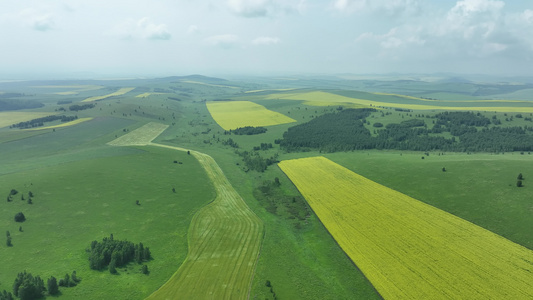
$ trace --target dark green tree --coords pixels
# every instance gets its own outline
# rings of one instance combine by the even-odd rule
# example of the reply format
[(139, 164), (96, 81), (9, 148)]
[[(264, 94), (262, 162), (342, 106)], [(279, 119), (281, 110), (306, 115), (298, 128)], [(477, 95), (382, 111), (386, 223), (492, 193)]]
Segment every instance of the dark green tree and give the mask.
[(16, 214), (14, 218), (15, 221), (18, 222), (24, 222), (26, 219), (23, 213), (21, 212), (20, 212)]
[(521, 173), (519, 173), (518, 177), (517, 175), (517, 180), (523, 180), (523, 174)]
[(58, 293), (59, 291), (57, 280), (54, 276), (52, 276), (48, 279), (47, 284), (47, 288), (48, 292), (50, 295), (54, 295)]
[(142, 268), (141, 269), (141, 273), (147, 275), (149, 273), (148, 268), (146, 264), (143, 264)]
[(116, 267), (116, 263), (114, 259), (113, 258), (109, 264), (109, 272), (112, 274), (116, 274), (117, 272)]
[(11, 236), (7, 236), (6, 242), (6, 246), (11, 247), (13, 246), (11, 240)]
[(0, 300), (13, 300), (14, 298), (12, 294), (10, 293), (12, 292), (8, 292), (5, 290), (4, 289), (2, 293), (0, 293)]
[(11, 189), (10, 194), (10, 195), (14, 195), (18, 194), (18, 191), (15, 189)]
[(516, 184), (517, 187), (523, 187), (523, 184), (521, 180), (518, 180)]

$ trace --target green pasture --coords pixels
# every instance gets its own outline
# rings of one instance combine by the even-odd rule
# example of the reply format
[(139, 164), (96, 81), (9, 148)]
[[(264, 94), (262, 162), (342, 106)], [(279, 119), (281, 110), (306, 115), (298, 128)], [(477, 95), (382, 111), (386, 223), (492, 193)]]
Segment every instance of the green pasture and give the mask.
[[(17, 273), (25, 270), (46, 279), (50, 276), (62, 277), (75, 269), (82, 280), (78, 287), (61, 289), (64, 299), (142, 299), (160, 287), (177, 269), (187, 254), (187, 234), (190, 222), (195, 212), (214, 198), (214, 192), (208, 178), (196, 159), (182, 152), (152, 147), (141, 147), (137, 153), (119, 156), (83, 160), (17, 172), (0, 177), (0, 188), (6, 196), (11, 189), (16, 189), (27, 196), (30, 190), (35, 196), (32, 205), (20, 200), (21, 194), (14, 195), (12, 202), (3, 201), (0, 205), (0, 227), (11, 232), (13, 247), (0, 246), (3, 270), (0, 274), (0, 288), (9, 290)], [(136, 243), (141, 242), (151, 249), (153, 260), (147, 263), (150, 272), (148, 276), (140, 273), (140, 265), (132, 264), (118, 270), (120, 275), (111, 275), (107, 270), (97, 271), (89, 269), (88, 255), (85, 251), (93, 240), (100, 240), (112, 233), (118, 239), (125, 239)], [(27, 221), (23, 223), (14, 223), (13, 216), (20, 211), (25, 214)], [(183, 164), (172, 163), (175, 159)], [(19, 232), (19, 226), (23, 227), (23, 232)], [(141, 205), (135, 205), (138, 199)]]

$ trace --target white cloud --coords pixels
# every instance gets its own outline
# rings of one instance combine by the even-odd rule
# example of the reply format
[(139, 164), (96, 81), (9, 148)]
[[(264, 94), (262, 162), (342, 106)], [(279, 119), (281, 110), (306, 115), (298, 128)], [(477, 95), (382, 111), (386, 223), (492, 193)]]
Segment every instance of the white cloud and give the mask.
[(171, 38), (171, 35), (167, 28), (166, 24), (157, 24), (151, 23), (149, 19), (146, 17), (139, 20), (137, 24), (141, 35), (144, 38), (152, 40), (167, 40)]
[(208, 45), (221, 47), (222, 48), (231, 48), (237, 45), (237, 44), (239, 40), (238, 36), (231, 34), (222, 34), (224, 35), (219, 35), (211, 36), (205, 39), (205, 41)]
[(42, 10), (38, 10), (33, 8), (29, 8), (22, 11), (15, 18), (24, 23), (28, 26), (37, 31), (45, 32), (53, 29), (55, 24), (54, 19), (51, 13), (43, 12)]
[(227, 7), (235, 14), (240, 16), (252, 18), (255, 17), (271, 17), (279, 14), (297, 12), (301, 12), (305, 7), (305, 0), (227, 0)]
[(371, 12), (382, 15), (391, 16), (403, 15), (405, 14), (409, 15), (416, 13), (420, 10), (420, 5), (419, 0), (345, 0), (335, 0), (333, 3), (333, 8), (339, 11), (347, 13), (362, 12)]
[(192, 35), (198, 33), (199, 31), (199, 30), (198, 26), (194, 25), (190, 25), (188, 28), (187, 33), (188, 35)]
[(47, 31), (53, 29), (54, 23), (53, 18), (49, 15), (45, 15), (37, 17), (32, 21), (32, 28), (38, 31)]
[(276, 37), (259, 37), (255, 39), (252, 42), (253, 45), (271, 45), (278, 44), (280, 41), (280, 39)]
[(117, 36), (123, 39), (137, 39), (160, 40), (168, 40), (171, 38), (171, 34), (165, 24), (156, 24), (150, 21), (150, 20), (147, 16), (136, 21), (131, 19), (128, 19), (121, 23), (115, 26), (111, 31), (111, 35)]

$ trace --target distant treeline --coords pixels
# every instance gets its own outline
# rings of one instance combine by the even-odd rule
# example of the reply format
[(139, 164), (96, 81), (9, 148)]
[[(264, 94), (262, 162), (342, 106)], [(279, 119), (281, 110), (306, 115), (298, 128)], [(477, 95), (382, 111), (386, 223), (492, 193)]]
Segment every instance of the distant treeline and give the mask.
[(84, 104), (82, 105), (76, 104), (69, 106), (69, 110), (72, 111), (78, 111), (92, 108), (96, 105), (91, 103), (90, 103), (88, 104)]
[[(314, 149), (326, 152), (346, 151), (366, 149), (386, 149), (427, 151), (436, 150), (462, 152), (494, 152), (517, 151), (533, 151), (533, 127), (501, 127), (496, 125), (501, 123), (497, 118), (489, 119), (480, 113), (464, 112), (445, 112), (434, 115), (434, 128), (428, 129), (425, 121), (418, 119), (411, 119), (398, 123), (389, 124), (383, 129), (374, 129), (374, 137), (364, 125), (369, 124), (366, 119), (375, 109), (348, 109), (337, 113), (325, 114), (306, 123), (289, 128), (284, 134), (283, 139), (275, 141), (284, 149), (288, 151), (302, 151)], [(448, 132), (453, 136), (449, 138), (442, 135), (443, 132)]]
[(39, 108), (44, 106), (45, 105), (41, 103), (33, 100), (26, 100), (6, 99), (0, 99), (0, 111), (7, 111), (25, 109)]
[(61, 122), (67, 122), (75, 120), (79, 117), (75, 116), (55, 115), (51, 115), (51, 116), (33, 119), (29, 121), (22, 122), (15, 124), (11, 125), (10, 128), (18, 128), (23, 129), (44, 126), (44, 123), (59, 120), (61, 120)]

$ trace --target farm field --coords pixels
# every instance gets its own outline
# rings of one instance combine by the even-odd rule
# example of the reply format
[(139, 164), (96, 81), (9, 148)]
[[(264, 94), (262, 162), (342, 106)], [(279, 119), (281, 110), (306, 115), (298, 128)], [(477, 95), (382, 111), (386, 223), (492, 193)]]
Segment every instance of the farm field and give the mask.
[(225, 130), (229, 130), (247, 126), (270, 126), (295, 122), (295, 120), (282, 114), (268, 110), (263, 106), (247, 101), (241, 101), (221, 102), (208, 102), (207, 107), (214, 120)]
[[(533, 114), (522, 110), (530, 104), (530, 85), (368, 80), (336, 80), (328, 77), (260, 78), (223, 79), (194, 75), (147, 79), (55, 80), (0, 82), (0, 109), (19, 109), (0, 113), (0, 122), (26, 114), (24, 121), (57, 114), (89, 120), (69, 127), (54, 120), (32, 130), (8, 128), (12, 121), (0, 129), (0, 187), (7, 195), (13, 187), (20, 192), (12, 201), (0, 203), (0, 227), (10, 231), (14, 247), (0, 246), (0, 262), (10, 272), (0, 272), (0, 290), (12, 291), (13, 277), (24, 269), (46, 280), (52, 274), (59, 279), (75, 270), (82, 281), (76, 288), (60, 288), (58, 299), (181, 299), (381, 299), (385, 296), (361, 266), (354, 264), (300, 192), (276, 163), (320, 155), (370, 180), (376, 192), (390, 188), (404, 194), (387, 197), (425, 202), (431, 216), (434, 210), (458, 217), (487, 234), (464, 230), (457, 235), (457, 224), (439, 239), (443, 229), (418, 230), (417, 234), (433, 235), (406, 252), (414, 259), (432, 259), (458, 244), (465, 235), (477, 236), (465, 242), (465, 259), (484, 256), (469, 247), (491, 235), (533, 250), (531, 187), (529, 171), (533, 165), (528, 147), (533, 130)], [(145, 262), (150, 272), (145, 276), (136, 262), (118, 270), (118, 275), (112, 275), (106, 267), (102, 271), (89, 270), (87, 249), (91, 242), (112, 234), (117, 238), (149, 246), (154, 259)], [(455, 139), (454, 149), (467, 139), (461, 134), (487, 134), (498, 128), (511, 146), (483, 152), (477, 150), (405, 150), (401, 147), (425, 146), (424, 137)], [(346, 132), (357, 142), (352, 124), (374, 141), (381, 136), (395, 142), (405, 132), (408, 141), (392, 149), (392, 143), (377, 144), (381, 147), (347, 151), (343, 145), (353, 140), (341, 137)], [(455, 116), (486, 123), (460, 126), (462, 131), (453, 132), (453, 123), (440, 115), (440, 107), (454, 107), (458, 110), (491, 106), (490, 110)], [(266, 132), (249, 136), (227, 131), (212, 112), (211, 105), (221, 105), (229, 126), (267, 126)], [(417, 219), (418, 215), (388, 204), (387, 217), (378, 227), (362, 224), (375, 231), (400, 218)], [(300, 137), (331, 138), (336, 147), (319, 147), (288, 137), (301, 125)], [(117, 91), (123, 85), (129, 93), (85, 106), (87, 98)], [(502, 277), (513, 264), (504, 264), (511, 256), (483, 265), (475, 276), (490, 272), (490, 264), (500, 266)], [(341, 117), (371, 107), (384, 106), (346, 124)], [(470, 270), (466, 262), (454, 269), (458, 289)], [(377, 264), (390, 263), (390, 279), (408, 263), (398, 267), (394, 259), (379, 261), (370, 256)], [(509, 284), (497, 274), (488, 284), (517, 287), (518, 281)], [(416, 230), (415, 221), (405, 226), (397, 226), (389, 232), (401, 237), (401, 228)], [(23, 211), (28, 220), (21, 224), (12, 222), (14, 213)], [(31, 190), (35, 194), (32, 205), (19, 197)], [(422, 105), (424, 110), (403, 109), (394, 105)], [(424, 264), (439, 270), (444, 259)], [(486, 296), (498, 297), (499, 293), (488, 287)], [(398, 242), (392, 237), (395, 246), (408, 244), (408, 237)], [(522, 187), (517, 187), (517, 174), (523, 173)], [(275, 126), (251, 122), (266, 120), (274, 121)], [(375, 245), (388, 244), (386, 234)], [(499, 107), (519, 110), (494, 112)], [(360, 104), (352, 99), (371, 101)], [(499, 240), (485, 247), (490, 250)], [(381, 255), (379, 248), (370, 255)], [(472, 291), (483, 285), (471, 285)], [(315, 184), (320, 189), (326, 181)]]
[[(257, 259), (259, 254), (263, 232), (263, 225), (261, 220), (253, 213), (227, 180), (222, 171), (210, 156), (194, 151), (190, 153), (200, 162), (213, 184), (217, 194), (215, 200), (196, 214), (193, 219), (189, 231), (189, 252), (185, 261), (169, 281), (148, 298), (151, 299), (174, 299), (178, 298), (203, 299), (245, 299), (249, 298), (249, 292)], [(160, 145), (171, 149), (182, 150), (184, 149)]]
[[(393, 94), (380, 94), (356, 93), (354, 98), (352, 93), (344, 91), (334, 93), (319, 91), (311, 91), (313, 92), (287, 93), (272, 94), (265, 97), (268, 99), (302, 100), (305, 104), (313, 106), (325, 106), (328, 102), (333, 106), (354, 104), (366, 106), (381, 107), (388, 107), (417, 110), (457, 110), (480, 111), (507, 112), (522, 112), (533, 113), (533, 103), (526, 101), (517, 101), (495, 100), (486, 101), (482, 100), (470, 101), (455, 101), (454, 103), (439, 101), (434, 101), (430, 102), (426, 99)], [(361, 96), (370, 99), (361, 98)]]
[(135, 89), (135, 87), (127, 87), (125, 88), (121, 88), (115, 92), (106, 95), (100, 96), (95, 96), (87, 98), (80, 102), (91, 102), (96, 101), (103, 100), (110, 97), (119, 96), (123, 95)]
[(529, 283), (533, 278), (533, 251), (511, 242), (489, 231), (362, 177), (323, 157), (309, 158), (283, 161), (279, 165), (302, 193), (322, 222), (344, 250), (365, 274), (384, 298), (397, 299), (430, 298), (434, 299), (463, 298), (475, 299), (498, 298), (510, 298), (520, 299), (533, 297), (533, 289)]

